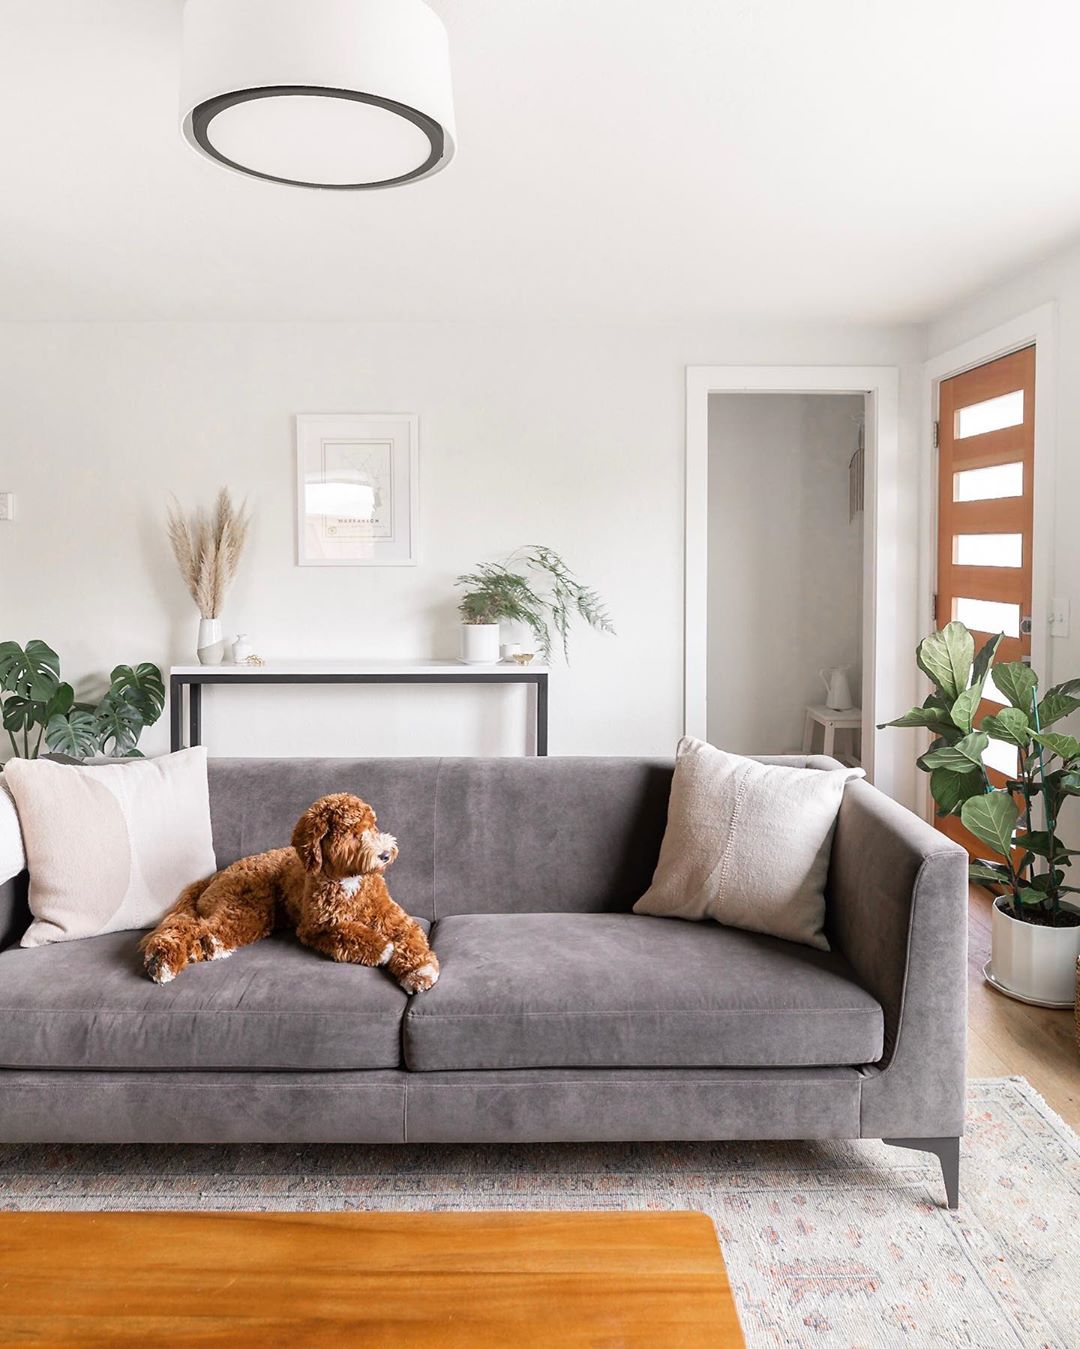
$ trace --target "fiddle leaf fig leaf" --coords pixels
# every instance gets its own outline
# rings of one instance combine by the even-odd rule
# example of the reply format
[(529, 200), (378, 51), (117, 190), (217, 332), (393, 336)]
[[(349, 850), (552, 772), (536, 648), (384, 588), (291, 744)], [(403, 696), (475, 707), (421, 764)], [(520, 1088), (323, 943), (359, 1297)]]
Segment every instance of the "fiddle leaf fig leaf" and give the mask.
[(1032, 730), (1026, 714), (1016, 707), (1008, 707), (995, 714), (986, 716), (981, 723), (981, 730), (994, 739), (1009, 743), (1024, 749), (1028, 748), (1032, 735)]
[(955, 725), (951, 722), (949, 713), (939, 708), (914, 707), (897, 719), (879, 725), (878, 729), (889, 727), (913, 727), (929, 729), (937, 734), (949, 733), (955, 731)]
[(919, 643), (916, 656), (918, 666), (952, 704), (968, 686), (974, 657), (974, 639), (963, 623), (951, 622), (943, 629), (928, 636)]
[(993, 791), (970, 799), (964, 802), (960, 813), (963, 824), (969, 831), (999, 854), (1006, 857), (1010, 856), (1013, 835), (1020, 813), (1019, 808), (1013, 798), (1005, 792)]
[(976, 656), (973, 664), (971, 680), (973, 686), (977, 685), (981, 691), (984, 686), (986, 678), (998, 649), (1004, 638), (1004, 634), (1000, 633), (988, 639)]
[(985, 785), (983, 774), (978, 769), (966, 774), (956, 772), (940, 766), (932, 771), (930, 779), (930, 791), (941, 815), (958, 815), (964, 802), (973, 796), (983, 793)]
[(1040, 729), (1044, 729), (1059, 720), (1070, 715), (1074, 711), (1080, 708), (1080, 700), (1055, 689), (1051, 689), (1037, 706)]
[(971, 686), (959, 695), (953, 704), (951, 711), (951, 719), (958, 728), (967, 734), (972, 731), (973, 719), (982, 697), (982, 686), (980, 682)]
[(1010, 881), (1008, 870), (1004, 865), (991, 863), (977, 860), (969, 863), (969, 879), (993, 884), (1008, 885)]
[(946, 769), (953, 773), (967, 774), (975, 770), (982, 771), (982, 755), (989, 743), (989, 737), (981, 731), (963, 737), (954, 745), (933, 749), (923, 756), (918, 762), (929, 770)]
[(1046, 894), (1042, 891), (1033, 887), (1022, 887), (1015, 892), (1015, 896), (1023, 905), (1030, 906), (1037, 904), (1041, 904), (1047, 898)]
[(1038, 732), (1033, 735), (1034, 740), (1040, 745), (1054, 754), (1058, 755), (1067, 765), (1080, 757), (1080, 741), (1069, 735), (1051, 732)]
[(1056, 836), (1044, 831), (1032, 831), (1016, 835), (1014, 846), (1022, 848), (1049, 861), (1052, 853), (1054, 862), (1070, 865), (1068, 859), (1077, 854), (1061, 842)]
[(1032, 670), (1022, 662), (1007, 662), (995, 666), (993, 670), (993, 680), (996, 687), (1008, 700), (1012, 707), (1016, 708), (1027, 714), (1032, 710), (1034, 694), (1038, 686), (1038, 679)]

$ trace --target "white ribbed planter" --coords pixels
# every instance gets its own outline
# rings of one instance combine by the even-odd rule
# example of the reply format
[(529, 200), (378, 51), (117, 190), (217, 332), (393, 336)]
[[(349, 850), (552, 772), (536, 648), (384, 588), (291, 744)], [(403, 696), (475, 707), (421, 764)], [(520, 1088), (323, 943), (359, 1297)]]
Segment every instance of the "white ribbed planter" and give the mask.
[[(1080, 955), (1080, 926), (1068, 928), (1051, 928), (1024, 922), (1011, 917), (1003, 910), (1008, 897), (1002, 896), (995, 900), (992, 913), (992, 952), (991, 967), (994, 980), (1006, 991), (1036, 1002), (1072, 1005), (1075, 996), (1077, 959)], [(1073, 905), (1063, 905), (1074, 910)]]
[(469, 624), (465, 623), (460, 625), (461, 635), (461, 661), (470, 664), (497, 664), (500, 659), (500, 627), (499, 623), (489, 624)]

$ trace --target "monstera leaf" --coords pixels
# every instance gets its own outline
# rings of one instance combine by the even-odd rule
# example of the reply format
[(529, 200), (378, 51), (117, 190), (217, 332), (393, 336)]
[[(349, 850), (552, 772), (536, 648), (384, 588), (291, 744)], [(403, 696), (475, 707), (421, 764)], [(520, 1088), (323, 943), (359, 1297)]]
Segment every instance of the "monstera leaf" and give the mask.
[(127, 665), (120, 665), (114, 668), (110, 675), (111, 682), (110, 693), (123, 699), (139, 712), (144, 725), (150, 725), (160, 717), (165, 704), (165, 687), (160, 669), (152, 663), (144, 662), (135, 667)]
[(4, 691), (34, 702), (47, 702), (55, 692), (59, 683), (60, 662), (57, 653), (42, 641), (33, 638), (24, 648), (14, 641), (0, 642), (0, 686)]
[(96, 753), (99, 747), (99, 732), (97, 716), (82, 708), (73, 708), (66, 714), (57, 714), (50, 719), (45, 729), (45, 740), (51, 750), (77, 758), (86, 758)]
[(94, 715), (101, 752), (123, 757), (130, 754), (135, 748), (144, 724), (144, 720), (139, 710), (122, 696), (110, 692), (105, 696)]
[(1009, 793), (999, 791), (994, 791), (966, 800), (961, 809), (961, 820), (969, 831), (999, 854), (1006, 857), (1010, 856), (1013, 835), (1020, 813), (1018, 806)]
[(928, 636), (919, 643), (916, 655), (917, 665), (932, 681), (951, 705), (969, 685), (974, 657), (974, 639), (963, 623), (951, 622), (945, 628)]

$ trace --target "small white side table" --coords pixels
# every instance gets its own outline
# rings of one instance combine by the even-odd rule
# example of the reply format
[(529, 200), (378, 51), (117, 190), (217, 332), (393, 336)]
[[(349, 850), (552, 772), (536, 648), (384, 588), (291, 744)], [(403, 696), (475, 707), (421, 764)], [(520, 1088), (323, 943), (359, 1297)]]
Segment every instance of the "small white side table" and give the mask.
[[(823, 705), (811, 705), (806, 708), (804, 727), (803, 752), (808, 754), (812, 752), (815, 725), (823, 727), (823, 753), (827, 756), (839, 757), (853, 767), (859, 766), (859, 760), (854, 753), (855, 733), (861, 732), (862, 714), (859, 708), (836, 710)], [(850, 755), (838, 756), (834, 753), (836, 731), (848, 731)]]

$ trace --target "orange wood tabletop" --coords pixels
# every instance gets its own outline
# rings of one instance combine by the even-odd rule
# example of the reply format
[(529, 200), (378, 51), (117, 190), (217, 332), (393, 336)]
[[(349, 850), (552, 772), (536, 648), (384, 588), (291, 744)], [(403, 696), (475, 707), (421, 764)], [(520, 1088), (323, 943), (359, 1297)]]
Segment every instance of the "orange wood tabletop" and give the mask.
[(0, 1213), (0, 1343), (106, 1345), (144, 1344), (293, 1346), (346, 1344), (405, 1349), (412, 1346), (637, 1346), (723, 1349), (744, 1343), (713, 1226), (703, 1214), (682, 1212), (292, 1213), (6, 1213)]

